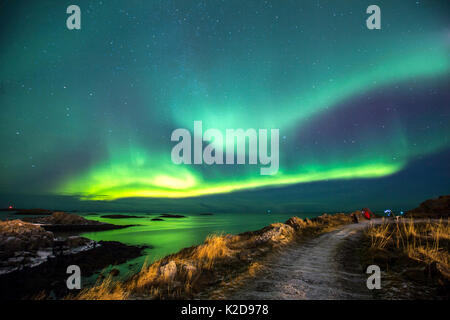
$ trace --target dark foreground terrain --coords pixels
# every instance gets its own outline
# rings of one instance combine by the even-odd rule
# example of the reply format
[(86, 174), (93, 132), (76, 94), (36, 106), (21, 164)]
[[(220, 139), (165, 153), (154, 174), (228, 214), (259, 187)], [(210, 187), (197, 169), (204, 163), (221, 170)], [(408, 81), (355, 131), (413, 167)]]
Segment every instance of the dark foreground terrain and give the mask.
[(90, 221), (76, 215), (60, 212), (56, 212), (49, 216), (28, 218), (23, 219), (29, 221), (15, 220), (0, 221), (0, 300), (8, 300), (27, 299), (40, 297), (55, 298), (62, 298), (68, 294), (66, 283), (68, 266), (73, 265), (79, 266), (82, 272), (82, 277), (86, 278), (98, 271), (111, 265), (121, 264), (131, 259), (142, 255), (143, 247), (130, 246), (117, 242), (112, 241), (108, 242), (104, 241), (97, 242), (75, 235), (81, 231), (98, 231), (115, 229), (114, 225)]
[[(131, 247), (115, 242), (95, 242), (78, 237), (70, 237), (63, 240), (54, 237), (44, 226), (81, 225), (86, 224), (75, 215), (59, 214), (26, 220), (44, 224), (38, 225), (17, 220), (0, 222), (0, 254), (2, 258), (0, 269), (0, 299), (38, 298), (95, 299), (222, 299), (226, 298), (243, 299), (448, 299), (450, 273), (449, 268), (449, 246), (450, 232), (448, 218), (449, 196), (444, 196), (423, 202), (418, 208), (407, 212), (407, 217), (381, 218), (365, 218), (359, 210), (349, 214), (324, 215), (311, 219), (291, 218), (284, 223), (275, 223), (261, 229), (236, 235), (211, 235), (200, 245), (186, 248), (143, 267), (141, 271), (119, 282), (113, 278), (117, 272), (111, 274), (91, 287), (87, 287), (79, 292), (68, 292), (65, 283), (67, 278), (66, 269), (70, 264), (80, 265), (84, 278), (111, 264), (122, 263), (141, 254), (142, 248)], [(373, 264), (379, 265), (382, 275), (382, 289), (378, 291), (368, 290), (366, 268)], [(181, 218), (182, 216), (165, 215), (164, 218), (172, 217)]]
[(34, 267), (24, 267), (19, 270), (5, 274), (0, 275), (0, 300), (38, 299), (42, 297), (59, 299), (63, 298), (70, 293), (74, 293), (74, 290), (69, 291), (66, 285), (66, 281), (70, 274), (67, 274), (67, 267), (71, 265), (75, 265), (79, 266), (82, 272), (82, 277), (88, 277), (92, 275), (97, 271), (112, 265), (122, 264), (131, 259), (141, 255), (143, 248), (125, 245), (118, 242), (109, 242), (99, 241), (95, 248), (76, 253), (57, 256), (49, 258), (46, 262)]

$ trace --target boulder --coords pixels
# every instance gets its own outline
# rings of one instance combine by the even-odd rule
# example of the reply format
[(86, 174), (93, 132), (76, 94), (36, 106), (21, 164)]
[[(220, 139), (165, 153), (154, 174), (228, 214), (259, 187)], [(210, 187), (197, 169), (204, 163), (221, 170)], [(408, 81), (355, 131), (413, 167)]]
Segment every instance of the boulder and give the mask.
[(197, 267), (193, 265), (194, 264), (187, 262), (183, 262), (181, 266), (181, 270), (186, 274), (188, 278), (191, 278), (197, 271)]
[(26, 218), (23, 219), (29, 222), (42, 224), (59, 225), (79, 225), (98, 224), (98, 222), (89, 220), (77, 215), (64, 212), (55, 212), (50, 216), (40, 217)]
[(159, 271), (160, 275), (160, 278), (162, 281), (169, 282), (173, 281), (176, 275), (177, 271), (177, 266), (175, 262), (173, 261), (171, 261), (166, 264), (160, 267)]
[(22, 251), (36, 251), (41, 248), (51, 247), (53, 242), (53, 234), (36, 225), (18, 220), (13, 220), (9, 221), (0, 221), (0, 251), (3, 251), (6, 256), (14, 256), (15, 252)]
[(273, 244), (285, 242), (289, 240), (295, 233), (294, 228), (289, 225), (282, 223), (275, 223), (263, 229), (260, 235), (256, 236), (255, 243), (265, 243), (269, 242)]
[(66, 245), (71, 248), (80, 247), (88, 244), (90, 241), (89, 239), (78, 236), (71, 236), (66, 239)]

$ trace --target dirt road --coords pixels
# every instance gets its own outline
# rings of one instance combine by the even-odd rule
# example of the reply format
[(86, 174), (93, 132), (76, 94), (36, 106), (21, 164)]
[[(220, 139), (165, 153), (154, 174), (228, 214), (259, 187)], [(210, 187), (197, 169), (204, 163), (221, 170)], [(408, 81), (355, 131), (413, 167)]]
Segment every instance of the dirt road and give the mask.
[(287, 249), (267, 264), (262, 274), (247, 283), (236, 291), (225, 297), (229, 299), (339, 299), (372, 299), (372, 292), (366, 288), (366, 282), (367, 276), (363, 273), (358, 261), (352, 261), (343, 254), (346, 247), (351, 249), (360, 238), (362, 231), (369, 223), (364, 223), (346, 225), (334, 231), (321, 235), (298, 246)]

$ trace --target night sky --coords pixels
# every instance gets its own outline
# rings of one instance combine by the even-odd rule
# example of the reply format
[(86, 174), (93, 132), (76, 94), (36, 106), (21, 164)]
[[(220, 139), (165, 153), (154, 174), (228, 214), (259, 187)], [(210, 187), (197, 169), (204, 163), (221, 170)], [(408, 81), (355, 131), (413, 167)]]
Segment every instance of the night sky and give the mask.
[[(428, 198), (450, 193), (450, 1), (313, 1), (187, 0), (19, 1), (0, 1), (0, 206), (37, 207), (72, 209), (144, 210), (155, 211), (291, 212), (353, 210), (366, 205), (378, 210), (389, 207), (408, 209)], [(193, 120), (203, 120), (203, 129), (280, 129), (280, 170), (275, 176), (260, 176), (260, 165), (176, 165), (171, 162), (171, 132), (179, 127), (193, 130)], [(67, 30), (65, 9), (71, 4), (79, 5), (82, 13), (81, 30)], [(381, 30), (368, 30), (366, 8), (375, 3), (381, 8)]]

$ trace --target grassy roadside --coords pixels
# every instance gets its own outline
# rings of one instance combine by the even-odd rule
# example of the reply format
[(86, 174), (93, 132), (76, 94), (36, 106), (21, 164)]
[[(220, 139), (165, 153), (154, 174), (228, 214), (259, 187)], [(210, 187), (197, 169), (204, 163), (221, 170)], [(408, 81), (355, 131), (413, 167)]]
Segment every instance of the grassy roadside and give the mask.
[[(450, 228), (448, 219), (436, 221), (432, 220), (415, 222), (413, 218), (404, 219), (397, 223), (383, 223), (379, 225), (372, 225), (365, 231), (361, 251), (363, 267), (374, 264), (379, 266), (384, 272), (384, 283), (380, 292), (381, 298), (386, 298), (395, 291), (395, 297), (420, 299), (425, 298), (448, 298), (450, 290), (450, 267), (449, 262)], [(417, 296), (412, 296), (413, 291), (417, 292)], [(419, 295), (422, 290), (423, 294)]]
[(255, 275), (261, 267), (263, 260), (280, 248), (334, 229), (338, 226), (352, 222), (350, 216), (345, 214), (329, 215), (325, 214), (316, 218), (303, 220), (296, 217), (292, 217), (284, 223), (276, 223), (257, 231), (247, 232), (237, 235), (210, 235), (203, 244), (184, 249), (176, 253), (163, 258), (150, 265), (144, 265), (141, 271), (127, 280), (119, 282), (108, 278), (99, 283), (94, 287), (82, 290), (78, 295), (67, 296), (67, 299), (109, 300), (138, 299), (191, 299), (208, 290), (229, 284), (236, 285), (244, 279)]

